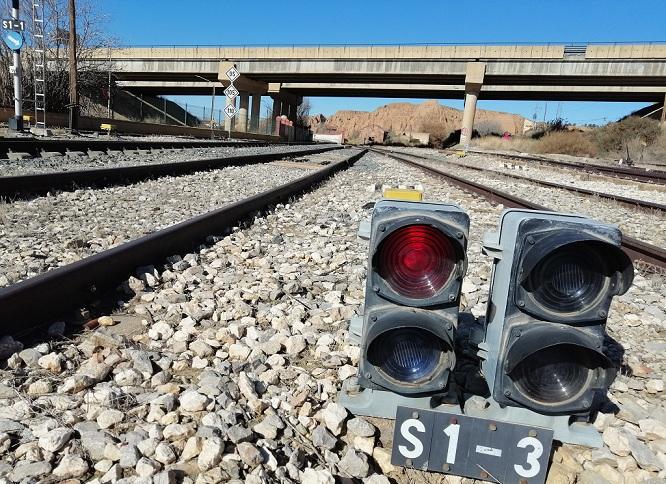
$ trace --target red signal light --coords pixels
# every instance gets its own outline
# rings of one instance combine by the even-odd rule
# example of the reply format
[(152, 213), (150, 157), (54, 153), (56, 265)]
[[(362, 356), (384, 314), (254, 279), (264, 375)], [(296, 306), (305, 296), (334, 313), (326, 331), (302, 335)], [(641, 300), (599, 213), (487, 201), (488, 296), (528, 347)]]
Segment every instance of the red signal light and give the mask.
[(453, 245), (447, 236), (437, 229), (428, 225), (411, 225), (396, 230), (389, 235), (381, 244), (378, 250), (377, 269), (379, 274), (393, 290), (402, 296), (415, 299), (433, 297), (443, 288), (450, 278), (456, 264), (456, 257)]

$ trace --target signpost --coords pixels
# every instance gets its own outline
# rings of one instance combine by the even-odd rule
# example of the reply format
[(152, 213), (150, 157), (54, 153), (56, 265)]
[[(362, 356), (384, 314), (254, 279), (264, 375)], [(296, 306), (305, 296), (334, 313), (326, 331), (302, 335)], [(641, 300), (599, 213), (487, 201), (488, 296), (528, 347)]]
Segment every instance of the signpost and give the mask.
[[(234, 101), (239, 94), (239, 92), (233, 84), (241, 75), (239, 71), (233, 66), (224, 73), (231, 83), (223, 92), (230, 101)], [(227, 104), (224, 110), (225, 115), (229, 118), (228, 133), (228, 138), (231, 139), (231, 121), (236, 115), (238, 111), (235, 105), (235, 101), (233, 104)]]
[(13, 64), (10, 68), (10, 72), (13, 76), (14, 92), (15, 116), (9, 119), (9, 126), (12, 131), (23, 131), (22, 96), (20, 51), (24, 42), (23, 32), (25, 28), (25, 23), (19, 19), (19, 0), (12, 0), (11, 19), (2, 19), (3, 40), (8, 47), (13, 51)]

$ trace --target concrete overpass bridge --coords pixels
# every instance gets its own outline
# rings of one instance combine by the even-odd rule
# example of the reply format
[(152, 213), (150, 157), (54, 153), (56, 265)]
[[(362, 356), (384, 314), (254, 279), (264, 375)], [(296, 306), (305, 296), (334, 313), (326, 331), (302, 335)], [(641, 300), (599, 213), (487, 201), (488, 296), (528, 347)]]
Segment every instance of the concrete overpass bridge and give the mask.
[[(296, 108), (303, 96), (336, 96), (465, 99), (462, 133), (463, 144), (471, 133), (477, 99), (532, 100), (641, 101), (663, 104), (666, 97), (666, 43), (635, 44), (513, 45), (411, 45), (321, 46), (160, 47), (131, 47), (97, 52), (91, 61), (110, 62), (112, 71), (120, 86), (131, 91), (155, 94), (210, 94), (212, 81), (221, 86), (228, 84), (223, 73), (234, 64), (243, 75), (235, 84), (241, 90), (239, 120), (241, 125), (247, 125), (249, 97), (272, 96), (274, 114), (296, 118)], [(253, 99), (250, 123), (259, 115), (259, 101)]]

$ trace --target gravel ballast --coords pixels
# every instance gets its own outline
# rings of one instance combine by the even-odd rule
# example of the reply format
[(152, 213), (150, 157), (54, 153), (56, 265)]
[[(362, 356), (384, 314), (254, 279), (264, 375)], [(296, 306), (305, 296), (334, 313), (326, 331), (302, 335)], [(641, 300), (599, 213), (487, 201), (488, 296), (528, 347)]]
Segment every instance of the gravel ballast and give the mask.
[(454, 166), (469, 166), (503, 172), (509, 175), (519, 176), (594, 191), (600, 193), (659, 203), (666, 205), (666, 186), (633, 181), (609, 176), (599, 176), (569, 168), (558, 168), (533, 162), (508, 160), (490, 155), (481, 155), (469, 152), (463, 159), (433, 149), (411, 148), (393, 148), (396, 151), (430, 157), (434, 159), (449, 163)]
[(296, 145), (272, 145), (256, 147), (226, 147), (167, 149), (156, 149), (148, 151), (115, 151), (91, 153), (80, 156), (76, 154), (58, 155), (46, 158), (39, 157), (15, 161), (0, 159), (0, 176), (11, 176), (64, 171), (70, 171), (97, 168), (108, 168), (146, 164), (167, 163), (190, 161), (199, 159), (218, 158), (233, 156), (253, 155), (267, 153), (288, 153), (308, 149), (308, 146)]
[[(118, 186), (99, 189), (85, 189), (45, 196), (26, 201), (0, 203), (0, 250), (3, 254), (0, 264), (0, 286), (11, 284), (53, 268), (73, 262), (82, 258), (229, 203), (234, 202), (303, 176), (303, 170), (284, 167), (276, 163), (233, 167), (175, 177), (165, 177), (125, 186)], [(350, 150), (336, 151), (307, 156), (303, 160), (318, 162), (342, 159), (350, 155)]]
[[(145, 268), (125, 284), (133, 299), (99, 322), (100, 328), (77, 337), (24, 348), (5, 337), (3, 348), (16, 345), (0, 380), (0, 475), (14, 481), (66, 476), (94, 482), (168, 482), (180, 474), (186, 483), (237, 480), (257, 484), (264, 482), (334, 482), (334, 475), (370, 483), (442, 482), (442, 476), (390, 466), (391, 421), (354, 417), (336, 403), (342, 381), (355, 376), (360, 350), (347, 342), (349, 318), (360, 310), (364, 295), (367, 243), (357, 238), (358, 225), (371, 211), (367, 203), (380, 199), (380, 185), (423, 183), (427, 200), (456, 201), (470, 214), (469, 270), (463, 285), (463, 308), (478, 316), (485, 312), (490, 259), (480, 253), (482, 234), (496, 226), (501, 208), (448, 185), (422, 171), (370, 153), (353, 166), (291, 204), (278, 206), (275, 211), (196, 253), (174, 257), (162, 267)], [(664, 277), (637, 274), (633, 288), (614, 302), (609, 318), (608, 333), (623, 344), (626, 370), (615, 383), (609, 396), (620, 411), (605, 407), (594, 423), (603, 433), (605, 445), (601, 450), (565, 445), (555, 448), (548, 482), (657, 482), (664, 477), (666, 426), (664, 402)], [(450, 476), (446, 482), (471, 482)]]
[[(614, 201), (557, 188), (546, 187), (511, 177), (464, 168), (456, 161), (456, 165), (443, 162), (415, 159), (420, 163), (440, 169), (445, 168), (451, 170), (457, 176), (486, 185), (550, 208), (565, 212), (580, 213), (619, 226), (625, 234), (663, 248), (666, 247), (666, 214), (661, 211), (630, 207)], [(618, 184), (610, 182), (603, 184), (607, 187), (602, 192), (611, 193), (614, 187), (616, 191), (622, 191), (623, 183)], [(625, 191), (625, 196), (635, 196), (636, 191)], [(587, 188), (584, 183), (576, 182), (576, 186)], [(644, 199), (656, 201), (649, 198), (643, 194)], [(412, 151), (424, 155), (422, 151)], [(459, 160), (452, 156), (449, 160)], [(562, 182), (552, 178), (550, 181)], [(482, 159), (476, 163), (485, 163)], [(399, 152), (408, 152), (398, 149)]]

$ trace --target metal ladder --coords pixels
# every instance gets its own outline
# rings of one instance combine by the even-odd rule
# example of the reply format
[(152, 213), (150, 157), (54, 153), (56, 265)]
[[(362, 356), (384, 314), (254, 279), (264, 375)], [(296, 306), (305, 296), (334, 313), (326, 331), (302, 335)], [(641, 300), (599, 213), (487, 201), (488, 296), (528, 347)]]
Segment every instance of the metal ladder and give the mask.
[(33, 28), (33, 48), (34, 52), (33, 65), (34, 93), (34, 101), (35, 127), (46, 132), (46, 62), (44, 16), (44, 5), (41, 0), (32, 0), (32, 6)]

